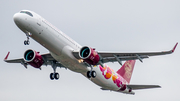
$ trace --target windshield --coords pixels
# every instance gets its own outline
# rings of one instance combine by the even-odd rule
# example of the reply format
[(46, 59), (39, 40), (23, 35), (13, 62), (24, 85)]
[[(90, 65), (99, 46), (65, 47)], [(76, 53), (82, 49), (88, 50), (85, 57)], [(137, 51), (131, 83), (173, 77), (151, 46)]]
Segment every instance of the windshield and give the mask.
[(27, 11), (22, 11), (19, 13), (24, 13), (32, 17), (33, 17), (32, 13), (31, 13)]

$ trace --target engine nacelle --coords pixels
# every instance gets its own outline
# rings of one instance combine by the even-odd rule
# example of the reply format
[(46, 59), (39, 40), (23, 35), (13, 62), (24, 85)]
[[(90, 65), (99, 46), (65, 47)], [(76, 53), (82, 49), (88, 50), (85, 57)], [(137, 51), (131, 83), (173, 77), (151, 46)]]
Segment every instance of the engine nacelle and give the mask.
[(93, 49), (89, 47), (85, 46), (81, 48), (79, 54), (80, 57), (86, 62), (92, 65), (95, 65), (99, 62), (100, 58), (97, 52)]
[(44, 61), (43, 60), (42, 56), (37, 52), (33, 50), (30, 49), (26, 51), (25, 50), (24, 57), (25, 62), (26, 62), (30, 65), (36, 68), (40, 68), (42, 65)]

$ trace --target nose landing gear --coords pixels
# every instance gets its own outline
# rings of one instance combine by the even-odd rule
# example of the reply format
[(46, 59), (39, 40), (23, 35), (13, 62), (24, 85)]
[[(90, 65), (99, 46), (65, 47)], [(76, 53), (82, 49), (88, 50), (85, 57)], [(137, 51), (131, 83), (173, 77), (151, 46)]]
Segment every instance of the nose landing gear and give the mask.
[(26, 38), (28, 39), (24, 41), (24, 45), (29, 45), (30, 44), (29, 37)]
[(24, 41), (24, 45), (29, 45), (30, 43), (29, 38), (31, 35), (31, 33), (29, 32), (25, 35), (27, 36), (27, 40)]

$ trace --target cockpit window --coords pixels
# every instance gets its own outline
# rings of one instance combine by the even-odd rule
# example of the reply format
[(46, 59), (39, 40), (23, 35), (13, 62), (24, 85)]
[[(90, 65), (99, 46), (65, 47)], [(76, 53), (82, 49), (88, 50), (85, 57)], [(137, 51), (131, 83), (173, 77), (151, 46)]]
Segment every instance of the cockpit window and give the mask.
[(29, 16), (33, 17), (32, 13), (31, 13), (27, 11), (22, 11), (19, 13), (24, 13), (29, 15)]

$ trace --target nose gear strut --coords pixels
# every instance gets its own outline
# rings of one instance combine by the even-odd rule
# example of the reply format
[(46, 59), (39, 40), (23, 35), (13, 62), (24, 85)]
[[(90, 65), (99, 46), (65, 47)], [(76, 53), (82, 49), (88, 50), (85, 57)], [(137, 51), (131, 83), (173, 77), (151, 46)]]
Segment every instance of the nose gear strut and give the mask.
[(30, 44), (29, 37), (32, 35), (29, 31), (27, 34), (26, 32), (27, 40), (24, 41), (24, 45), (29, 45)]

